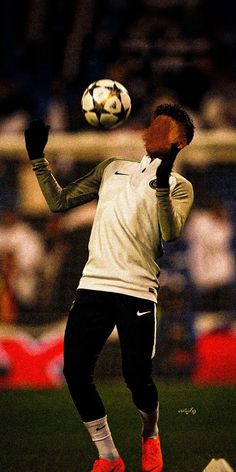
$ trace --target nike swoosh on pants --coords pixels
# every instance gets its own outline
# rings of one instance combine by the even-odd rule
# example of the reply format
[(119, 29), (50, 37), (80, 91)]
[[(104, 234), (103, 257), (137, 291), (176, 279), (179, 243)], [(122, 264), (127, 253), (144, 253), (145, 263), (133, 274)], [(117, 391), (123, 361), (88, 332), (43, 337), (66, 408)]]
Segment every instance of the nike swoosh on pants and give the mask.
[(142, 316), (146, 314), (151, 313), (150, 309), (149, 311), (140, 312), (138, 309), (137, 314), (137, 316)]

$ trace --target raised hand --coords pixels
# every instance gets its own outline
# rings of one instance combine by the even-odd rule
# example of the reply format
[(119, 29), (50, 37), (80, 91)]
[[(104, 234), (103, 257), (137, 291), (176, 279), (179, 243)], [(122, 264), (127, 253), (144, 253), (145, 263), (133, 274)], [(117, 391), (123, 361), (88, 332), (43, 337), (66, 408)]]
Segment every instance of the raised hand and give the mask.
[(29, 127), (25, 130), (24, 134), (25, 138), (25, 143), (28, 155), (31, 160), (39, 158), (44, 157), (44, 149), (47, 143), (50, 126), (46, 125), (43, 120), (40, 119), (30, 122)]
[(176, 144), (172, 144), (172, 145), (169, 152), (165, 153), (160, 164), (157, 169), (156, 173), (157, 185), (158, 188), (168, 188), (169, 186), (169, 178), (174, 162), (179, 151), (180, 150)]

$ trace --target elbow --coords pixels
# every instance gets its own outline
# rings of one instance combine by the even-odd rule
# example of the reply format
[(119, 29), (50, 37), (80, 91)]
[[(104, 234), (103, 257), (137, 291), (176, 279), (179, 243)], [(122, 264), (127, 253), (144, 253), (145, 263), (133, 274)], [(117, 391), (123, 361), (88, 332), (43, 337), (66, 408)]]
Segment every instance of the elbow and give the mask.
[(59, 198), (57, 199), (56, 199), (48, 201), (48, 205), (51, 212), (53, 213), (57, 213), (64, 212), (69, 209), (68, 206), (67, 202), (62, 199), (63, 198)]
[(169, 237), (165, 239), (164, 240), (163, 238), (164, 242), (173, 242), (177, 240), (179, 236), (175, 236), (173, 237)]
[(51, 212), (54, 213), (59, 213), (65, 211), (65, 210), (61, 205), (57, 205), (50, 203), (48, 203), (48, 206)]
[(69, 208), (59, 207), (50, 207), (50, 211), (53, 213), (62, 213), (67, 211), (68, 209)]
[(58, 213), (62, 211), (63, 210), (58, 209), (60, 208), (50, 207), (50, 211), (53, 213)]

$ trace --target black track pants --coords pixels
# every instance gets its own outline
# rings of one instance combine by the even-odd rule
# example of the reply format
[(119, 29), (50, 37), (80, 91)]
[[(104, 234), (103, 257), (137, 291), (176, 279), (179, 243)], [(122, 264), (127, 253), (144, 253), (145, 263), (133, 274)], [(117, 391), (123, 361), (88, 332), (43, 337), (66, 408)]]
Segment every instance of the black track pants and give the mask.
[(133, 401), (137, 408), (145, 412), (150, 413), (156, 409), (158, 400), (157, 390), (152, 378), (152, 360), (155, 351), (156, 333), (156, 305), (151, 301), (125, 295), (100, 291), (80, 289), (70, 311), (65, 333), (64, 352), (64, 373), (72, 398), (83, 421), (90, 421), (105, 416), (105, 409), (94, 383), (94, 368), (99, 355), (107, 339), (116, 325), (120, 342), (122, 358), (122, 368), (127, 387), (131, 390)]

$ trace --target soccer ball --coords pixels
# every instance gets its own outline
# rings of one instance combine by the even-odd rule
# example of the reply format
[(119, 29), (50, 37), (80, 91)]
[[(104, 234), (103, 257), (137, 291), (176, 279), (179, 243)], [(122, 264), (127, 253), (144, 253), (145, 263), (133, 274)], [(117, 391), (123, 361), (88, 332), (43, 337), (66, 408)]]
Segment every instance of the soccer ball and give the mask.
[(85, 118), (89, 124), (97, 128), (111, 129), (120, 126), (128, 117), (131, 110), (131, 100), (127, 89), (119, 82), (108, 79), (103, 79), (92, 83), (87, 87), (83, 94), (81, 102), (83, 114), (84, 114)]

